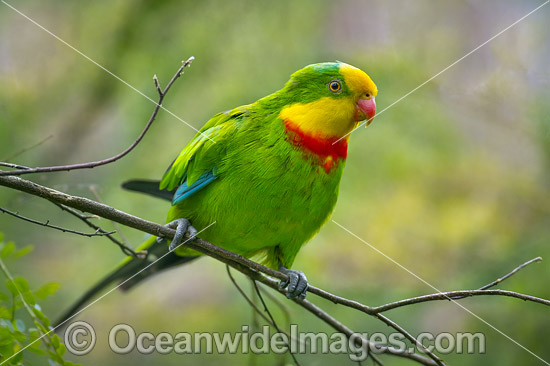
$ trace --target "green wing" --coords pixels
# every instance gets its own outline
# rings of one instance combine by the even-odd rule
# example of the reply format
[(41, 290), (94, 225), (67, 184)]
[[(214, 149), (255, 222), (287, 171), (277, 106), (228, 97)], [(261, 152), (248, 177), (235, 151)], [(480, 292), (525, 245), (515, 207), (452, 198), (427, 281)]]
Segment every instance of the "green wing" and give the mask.
[(237, 130), (240, 122), (244, 116), (248, 114), (247, 106), (242, 106), (226, 112), (219, 113), (207, 122), (188, 145), (184, 148), (180, 154), (171, 165), (166, 172), (160, 183), (160, 189), (166, 189), (170, 191), (178, 189), (174, 197), (173, 204), (178, 203), (176, 197), (186, 197), (207, 185), (217, 177), (217, 168), (232, 137)]

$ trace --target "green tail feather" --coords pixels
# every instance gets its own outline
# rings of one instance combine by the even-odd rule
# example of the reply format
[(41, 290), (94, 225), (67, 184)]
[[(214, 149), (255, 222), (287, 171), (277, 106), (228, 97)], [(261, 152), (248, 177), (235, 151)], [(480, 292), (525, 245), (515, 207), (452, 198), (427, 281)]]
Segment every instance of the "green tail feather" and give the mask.
[(112, 283), (118, 283), (121, 290), (126, 291), (153, 275), (164, 270), (192, 261), (197, 256), (191, 256), (185, 257), (179, 256), (174, 253), (168, 253), (168, 245), (165, 243), (158, 243), (155, 237), (152, 237), (135, 250), (138, 251), (148, 249), (148, 254), (147, 258), (143, 260), (127, 257), (116, 270), (101, 280), (95, 285), (87, 291), (67, 310), (58, 319), (54, 324), (57, 326), (74, 315), (108, 286)]

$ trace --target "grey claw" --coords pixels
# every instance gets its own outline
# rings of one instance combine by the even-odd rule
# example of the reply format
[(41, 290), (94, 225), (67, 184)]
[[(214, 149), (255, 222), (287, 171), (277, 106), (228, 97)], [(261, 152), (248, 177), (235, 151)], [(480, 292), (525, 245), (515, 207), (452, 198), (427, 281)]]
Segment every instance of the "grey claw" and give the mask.
[(287, 288), (286, 296), (290, 299), (295, 298), (301, 300), (305, 299), (307, 292), (308, 284), (307, 279), (304, 273), (300, 271), (292, 270), (288, 269), (283, 266), (280, 266), (280, 271), (288, 275), (288, 279), (280, 282), (279, 287), (280, 290)]
[(178, 247), (179, 243), (177, 243), (174, 239), (169, 245), (169, 251), (173, 251), (174, 250)]
[(189, 225), (187, 229), (187, 232), (189, 236), (189, 240), (191, 241), (195, 240), (198, 233), (198, 231), (191, 225)]
[(176, 249), (182, 243), (186, 233), (189, 233), (190, 239), (194, 239), (198, 232), (191, 224), (189, 220), (184, 218), (180, 218), (169, 223), (164, 226), (177, 230), (174, 237), (169, 246), (169, 250), (172, 251)]
[(281, 280), (278, 287), (279, 290), (283, 290), (288, 286), (289, 280), (290, 279), (285, 279), (287, 280)]

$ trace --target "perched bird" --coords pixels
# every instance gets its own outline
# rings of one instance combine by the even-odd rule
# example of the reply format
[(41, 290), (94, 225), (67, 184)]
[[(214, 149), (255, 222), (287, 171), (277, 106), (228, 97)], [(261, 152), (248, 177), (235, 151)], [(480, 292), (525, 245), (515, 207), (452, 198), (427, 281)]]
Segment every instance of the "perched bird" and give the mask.
[[(310, 239), (327, 220), (337, 201), (339, 186), (347, 155), (349, 133), (364, 120), (369, 124), (375, 114), (377, 87), (367, 74), (359, 69), (341, 62), (311, 64), (294, 73), (282, 89), (255, 102), (216, 115), (208, 121), (174, 161), (160, 182), (137, 180), (126, 182), (123, 187), (171, 200), (172, 204), (167, 216), (168, 225), (177, 229), (178, 235), (169, 246), (152, 238), (138, 249), (147, 249), (149, 254), (146, 260), (128, 258), (122, 266), (90, 290), (67, 314), (72, 314), (106, 285), (114, 281), (124, 281), (122, 288), (129, 288), (155, 272), (187, 262), (199, 255), (183, 245), (178, 247), (185, 231), (194, 236), (199, 229), (201, 238), (226, 249), (283, 271), (290, 279), (280, 285), (287, 290), (287, 296), (304, 298), (307, 290), (307, 279), (302, 272), (289, 269), (302, 245)], [(153, 261), (170, 250), (174, 250), (158, 262)]]

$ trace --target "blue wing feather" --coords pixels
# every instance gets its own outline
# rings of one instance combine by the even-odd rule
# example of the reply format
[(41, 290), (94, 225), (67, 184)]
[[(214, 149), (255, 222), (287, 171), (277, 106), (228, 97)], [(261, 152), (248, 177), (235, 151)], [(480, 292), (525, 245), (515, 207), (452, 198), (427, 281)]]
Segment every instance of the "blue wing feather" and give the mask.
[(194, 183), (189, 186), (187, 184), (187, 179), (179, 186), (174, 194), (172, 201), (172, 206), (180, 203), (187, 198), (200, 190), (216, 179), (216, 177), (211, 169), (199, 177)]

